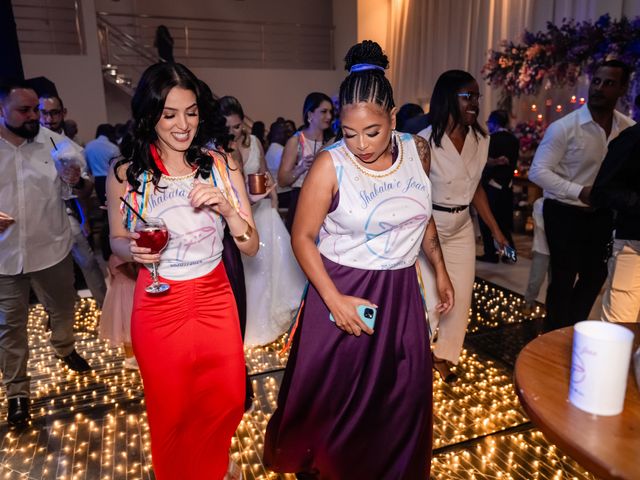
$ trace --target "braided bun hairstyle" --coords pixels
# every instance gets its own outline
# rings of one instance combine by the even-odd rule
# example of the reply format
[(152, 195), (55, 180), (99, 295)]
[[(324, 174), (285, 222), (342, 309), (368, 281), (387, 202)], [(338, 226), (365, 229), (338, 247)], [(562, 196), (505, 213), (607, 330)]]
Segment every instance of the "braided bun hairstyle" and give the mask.
[(395, 106), (392, 87), (385, 75), (384, 70), (388, 68), (389, 62), (387, 57), (378, 43), (370, 40), (365, 40), (350, 48), (345, 57), (345, 69), (350, 72), (340, 86), (339, 100), (341, 108), (346, 105), (364, 102), (372, 102), (380, 106), (386, 111), (391, 111)]

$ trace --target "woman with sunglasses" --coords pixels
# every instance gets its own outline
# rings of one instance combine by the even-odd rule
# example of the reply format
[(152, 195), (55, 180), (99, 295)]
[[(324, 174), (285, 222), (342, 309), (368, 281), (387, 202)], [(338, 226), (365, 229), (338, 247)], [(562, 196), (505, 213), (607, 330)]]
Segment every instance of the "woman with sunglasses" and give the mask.
[(440, 301), (435, 286), (435, 274), (430, 264), (421, 257), (420, 265), (426, 291), (425, 295), (434, 345), (434, 367), (444, 381), (453, 382), (457, 377), (450, 367), (458, 363), (466, 331), (475, 273), (475, 241), (473, 225), (469, 209), (470, 205), (474, 206), (482, 219), (489, 227), (494, 238), (501, 248), (508, 244), (490, 210), (486, 194), (480, 182), (482, 172), (488, 157), (489, 137), (478, 122), (480, 96), (478, 82), (467, 71), (451, 70), (442, 74), (435, 84), (430, 104), (431, 126), (418, 133), (428, 141), (431, 148), (431, 174), (433, 206), (433, 217), (437, 227), (446, 265), (456, 296), (456, 301), (451, 311), (441, 315), (434, 306)]

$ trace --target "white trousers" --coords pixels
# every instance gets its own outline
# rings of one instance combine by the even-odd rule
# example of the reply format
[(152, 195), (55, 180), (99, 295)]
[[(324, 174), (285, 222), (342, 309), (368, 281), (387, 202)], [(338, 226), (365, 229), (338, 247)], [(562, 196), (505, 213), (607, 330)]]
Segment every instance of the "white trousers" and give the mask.
[(433, 348), (434, 355), (441, 359), (445, 359), (457, 364), (463, 344), (468, 322), (475, 274), (475, 242), (473, 225), (468, 208), (464, 211), (457, 213), (434, 211), (433, 215), (438, 231), (446, 267), (454, 289), (455, 299), (454, 307), (448, 314), (441, 316), (435, 311), (435, 307), (440, 301), (436, 286), (435, 272), (427, 260), (423, 253), (418, 256), (425, 289), (425, 298), (432, 337), (437, 334)]
[(603, 320), (613, 322), (640, 322), (640, 241), (622, 240), (616, 239), (614, 243), (613, 254), (608, 263), (608, 276), (603, 301), (602, 310)]

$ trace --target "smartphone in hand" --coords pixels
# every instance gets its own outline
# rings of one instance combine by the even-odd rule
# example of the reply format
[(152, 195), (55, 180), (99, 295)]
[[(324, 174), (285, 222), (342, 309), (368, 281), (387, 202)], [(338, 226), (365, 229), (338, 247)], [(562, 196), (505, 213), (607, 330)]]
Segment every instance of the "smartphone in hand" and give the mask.
[(494, 241), (494, 245), (499, 254), (505, 257), (513, 263), (517, 262), (517, 255), (516, 250), (512, 247), (506, 244), (503, 248), (495, 239)]
[[(368, 327), (373, 330), (375, 326), (375, 323), (377, 315), (377, 308), (372, 306), (364, 305), (358, 305), (357, 310), (358, 314), (363, 323)], [(333, 322), (336, 321), (330, 313), (329, 319)]]

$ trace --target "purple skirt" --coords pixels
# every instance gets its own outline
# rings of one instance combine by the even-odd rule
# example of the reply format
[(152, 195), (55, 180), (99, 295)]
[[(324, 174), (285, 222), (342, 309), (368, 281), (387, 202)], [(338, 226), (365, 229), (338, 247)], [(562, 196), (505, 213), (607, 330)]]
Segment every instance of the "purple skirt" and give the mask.
[(264, 454), (264, 464), (276, 472), (314, 472), (320, 479), (429, 479), (432, 439), (432, 364), (427, 326), (415, 268), (377, 271), (362, 270), (342, 266), (323, 257), (325, 268), (341, 293), (368, 299), (379, 306), (374, 335), (355, 337), (340, 330), (329, 318), (329, 312), (314, 286), (309, 287), (303, 312), (280, 389), (277, 408), (267, 427)]

